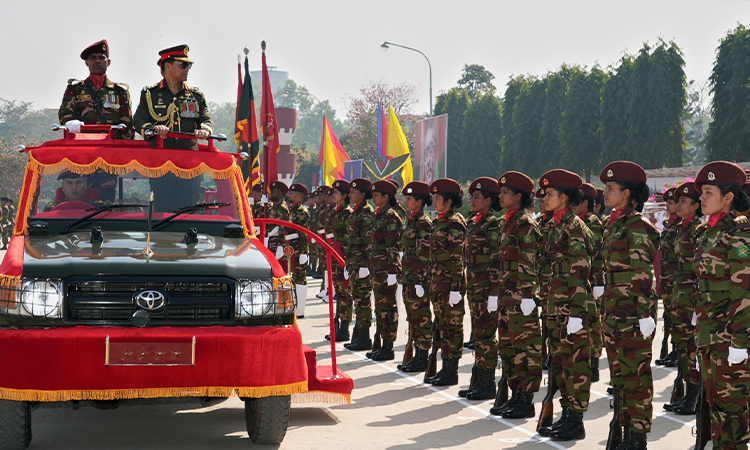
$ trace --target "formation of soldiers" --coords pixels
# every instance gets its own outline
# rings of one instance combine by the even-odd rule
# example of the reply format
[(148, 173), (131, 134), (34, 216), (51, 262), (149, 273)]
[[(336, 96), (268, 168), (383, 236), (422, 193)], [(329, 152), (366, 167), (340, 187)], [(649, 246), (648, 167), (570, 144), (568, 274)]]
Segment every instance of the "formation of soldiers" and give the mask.
[(0, 200), (0, 225), (2, 228), (1, 234), (2, 240), (2, 250), (6, 250), (12, 236), (15, 222), (16, 210), (12, 200), (8, 197), (3, 196)]

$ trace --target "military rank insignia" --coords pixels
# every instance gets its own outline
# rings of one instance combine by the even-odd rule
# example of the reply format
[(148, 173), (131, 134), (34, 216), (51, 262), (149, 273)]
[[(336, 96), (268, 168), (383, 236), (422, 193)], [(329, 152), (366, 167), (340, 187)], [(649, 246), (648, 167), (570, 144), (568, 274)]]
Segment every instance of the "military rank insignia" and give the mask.
[(737, 251), (738, 257), (743, 258), (748, 258), (750, 255), (750, 248), (747, 248), (749, 247), (745, 245), (741, 245), (737, 247)]
[(636, 245), (643, 245), (644, 243), (644, 239), (642, 235), (634, 235), (633, 238), (633, 244)]
[[(533, 242), (533, 238), (532, 236), (527, 234), (523, 238), (523, 242), (527, 244), (529, 244)], [(575, 244), (579, 245), (581, 244), (577, 243)]]
[(584, 249), (584, 247), (582, 243), (580, 242), (574, 242), (572, 246), (572, 251), (578, 253), (582, 252)]

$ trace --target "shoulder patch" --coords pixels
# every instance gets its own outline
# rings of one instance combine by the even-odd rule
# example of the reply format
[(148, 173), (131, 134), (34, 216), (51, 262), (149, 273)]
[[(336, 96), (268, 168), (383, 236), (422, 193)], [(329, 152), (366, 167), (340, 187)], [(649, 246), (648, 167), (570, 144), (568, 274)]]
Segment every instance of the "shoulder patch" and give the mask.
[(527, 234), (523, 237), (523, 241), (525, 244), (529, 244), (533, 242), (534, 240), (533, 236), (531, 234)]
[(160, 83), (158, 82), (156, 83), (148, 86), (144, 86), (142, 90), (144, 91), (152, 89), (158, 87)]
[(125, 83), (115, 82), (115, 85), (127, 91), (128, 89), (129, 91), (129, 85)]

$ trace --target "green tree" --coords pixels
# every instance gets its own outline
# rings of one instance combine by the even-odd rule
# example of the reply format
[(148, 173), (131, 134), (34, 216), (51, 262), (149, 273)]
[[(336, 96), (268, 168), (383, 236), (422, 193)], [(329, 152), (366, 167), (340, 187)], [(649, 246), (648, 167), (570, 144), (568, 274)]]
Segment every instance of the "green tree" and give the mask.
[(498, 176), (500, 169), (500, 161), (502, 153), (502, 109), (500, 101), (491, 91), (476, 97), (466, 111), (464, 117), (463, 137), (462, 141), (465, 151), (459, 181), (471, 181), (480, 176), (487, 175), (494, 177)]
[(633, 69), (633, 60), (631, 56), (623, 56), (620, 61), (618, 66), (610, 69), (601, 93), (601, 122), (600, 133), (602, 140), (602, 147), (601, 162), (605, 165), (612, 161), (625, 160), (630, 159), (626, 147), (628, 140), (628, 121), (626, 113), (630, 101), (631, 87), (631, 76)]
[(463, 69), (461, 78), (457, 82), (458, 87), (467, 91), (472, 98), (479, 96), (486, 93), (494, 93), (496, 88), (492, 83), (495, 77), (492, 73), (487, 70), (484, 66), (476, 64), (465, 64)]
[(559, 71), (547, 74), (543, 81), (546, 85), (546, 95), (539, 142), (540, 153), (549, 156), (541, 161), (539, 169), (545, 171), (560, 165), (563, 152), (560, 140), (560, 129), (566, 104), (566, 96), (568, 92), (568, 84), (571, 77), (574, 73), (580, 72), (580, 68), (563, 64)]
[(709, 89), (708, 81), (701, 83), (691, 79), (688, 85), (688, 104), (685, 111), (684, 123), (686, 131), (686, 140), (688, 144), (686, 160), (686, 165), (704, 165), (706, 160), (706, 138), (710, 120)]
[(312, 186), (313, 176), (314, 174), (319, 173), (320, 169), (318, 162), (318, 151), (314, 149), (309, 148), (305, 142), (299, 144), (292, 141), (291, 150), (296, 156), (296, 168), (295, 181), (300, 182), (308, 186)]
[(529, 76), (514, 105), (512, 132), (514, 144), (517, 146), (514, 153), (515, 157), (510, 167), (534, 177), (541, 174), (543, 165), (542, 159), (550, 157), (540, 153), (539, 141), (545, 103), (545, 83), (541, 80), (534, 76)]
[(464, 126), (465, 114), (469, 107), (470, 102), (470, 98), (467, 90), (454, 87), (448, 91), (437, 96), (434, 111), (434, 115), (448, 114), (447, 158), (447, 177), (457, 179), (461, 178), (462, 164), (464, 160), (463, 147)]
[(502, 142), (502, 154), (501, 163), (504, 170), (520, 170), (518, 167), (521, 150), (516, 143), (514, 129), (514, 116), (518, 100), (521, 92), (527, 84), (525, 76), (514, 76), (508, 81), (503, 100), (503, 107), (501, 120)]
[(750, 66), (746, 57), (750, 52), (750, 30), (743, 25), (739, 25), (722, 39), (716, 53), (716, 59), (710, 80), (713, 97), (712, 108), (713, 120), (709, 126), (706, 144), (706, 160), (711, 161), (716, 160), (747, 161), (750, 154), (750, 93), (748, 86), (750, 79)]

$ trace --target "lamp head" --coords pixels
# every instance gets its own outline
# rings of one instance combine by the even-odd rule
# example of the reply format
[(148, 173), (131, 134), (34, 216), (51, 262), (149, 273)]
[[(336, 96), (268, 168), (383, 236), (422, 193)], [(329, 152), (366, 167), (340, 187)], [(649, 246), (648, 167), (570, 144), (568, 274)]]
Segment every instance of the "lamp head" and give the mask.
[(389, 49), (389, 45), (388, 44), (385, 40), (381, 46), (381, 50), (385, 52), (386, 51)]

